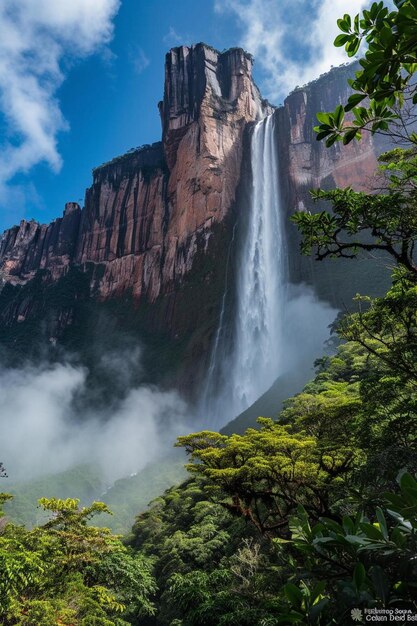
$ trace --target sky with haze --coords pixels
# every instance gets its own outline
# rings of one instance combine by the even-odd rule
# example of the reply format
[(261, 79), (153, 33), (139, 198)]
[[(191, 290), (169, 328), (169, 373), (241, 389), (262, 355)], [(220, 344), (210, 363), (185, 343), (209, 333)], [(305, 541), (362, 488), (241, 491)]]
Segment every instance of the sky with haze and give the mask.
[(92, 168), (134, 147), (159, 140), (161, 132), (157, 103), (163, 96), (164, 56), (170, 47), (204, 41), (220, 50), (241, 45), (255, 56), (254, 75), (263, 95), (279, 105), (293, 88), (315, 78), (335, 65), (347, 61), (343, 51), (332, 46), (337, 30), (336, 19), (346, 12), (353, 14), (370, 3), (359, 0), (109, 0), (0, 0), (0, 231), (26, 218), (46, 222), (61, 215), (65, 201), (78, 201), (82, 206), (85, 188), (90, 185)]

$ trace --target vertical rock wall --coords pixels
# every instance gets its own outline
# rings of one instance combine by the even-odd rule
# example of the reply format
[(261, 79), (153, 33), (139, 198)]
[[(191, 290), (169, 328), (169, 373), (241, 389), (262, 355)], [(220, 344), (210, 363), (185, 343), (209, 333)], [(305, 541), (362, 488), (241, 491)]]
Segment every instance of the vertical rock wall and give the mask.
[[(321, 187), (325, 189), (350, 186), (359, 191), (371, 191), (376, 183), (377, 155), (389, 148), (388, 142), (365, 133), (360, 142), (354, 141), (345, 146), (340, 141), (327, 149), (324, 142), (318, 142), (313, 127), (317, 125), (316, 112), (321, 111), (333, 111), (338, 104), (346, 102), (351, 92), (347, 82), (355, 70), (356, 66), (348, 65), (335, 68), (315, 81), (295, 91), (286, 98), (283, 106), (276, 110), (278, 132), (276, 137), (280, 155), (280, 186), (288, 218), (296, 211), (331, 209), (327, 204), (317, 205), (311, 200), (310, 190)], [(359, 260), (349, 260), (341, 259), (318, 262), (311, 258), (301, 256), (299, 252), (299, 236), (296, 228), (288, 220), (289, 262), (292, 278), (296, 282), (304, 281), (312, 284), (319, 296), (329, 301), (336, 307), (343, 310), (350, 307), (354, 296), (358, 292), (376, 295), (382, 293), (388, 283), (389, 271), (386, 267), (386, 259), (375, 260), (364, 256)]]
[[(67, 203), (63, 216), (46, 225), (26, 221), (6, 231), (0, 238), (0, 279), (7, 287), (0, 297), (0, 327), (23, 322), (31, 316), (45, 315), (47, 332), (54, 340), (67, 323), (82, 326), (85, 321), (77, 321), (76, 302), (80, 292), (74, 291), (74, 304), (67, 298), (65, 315), (59, 309), (59, 297), (39, 298), (35, 307), (30, 300), (45, 286), (61, 285), (71, 269), (83, 278), (83, 295), (97, 303), (127, 301), (139, 326), (161, 337), (160, 343), (174, 345), (187, 387), (195, 387), (204, 372), (211, 339), (216, 329), (224, 287), (234, 224), (246, 212), (250, 169), (245, 145), (252, 123), (275, 111), (261, 96), (252, 78), (252, 56), (238, 48), (221, 53), (203, 44), (174, 48), (166, 56), (164, 100), (159, 104), (162, 127), (162, 141), (135, 150), (95, 169), (92, 186), (87, 190), (83, 210), (76, 203)], [(329, 150), (315, 140), (313, 129), (317, 110), (331, 110), (348, 96), (347, 78), (353, 71), (350, 66), (333, 70), (313, 83), (292, 93), (275, 113), (280, 162), (280, 185), (287, 214), (312, 208), (309, 188), (351, 185), (358, 188), (371, 186), (379, 147), (369, 138), (344, 148), (339, 143)], [(348, 272), (342, 263), (319, 264), (300, 258), (296, 228), (288, 224), (290, 264), (293, 280), (314, 283), (318, 293), (342, 309), (343, 299), (362, 289), (352, 280), (357, 273), (375, 286), (376, 280), (350, 263)], [(52, 315), (42, 310), (52, 301), (57, 308)], [(352, 287), (345, 285), (348, 276)], [(36, 288), (29, 288), (36, 279)]]
[(252, 57), (239, 48), (221, 53), (201, 43), (189, 48), (184, 46), (172, 50), (167, 54), (164, 99), (159, 105), (163, 130), (162, 142), (136, 150), (94, 170), (92, 187), (87, 190), (83, 212), (67, 207), (64, 217), (47, 226), (28, 221), (5, 232), (0, 242), (0, 261), (4, 280), (18, 284), (31, 279), (39, 268), (49, 270), (54, 280), (64, 273), (69, 262), (85, 268), (90, 263), (98, 267), (92, 278), (93, 291), (104, 299), (130, 291), (138, 301), (143, 297), (151, 301), (173, 289), (191, 269), (197, 252), (206, 249), (215, 224), (223, 221), (235, 200), (242, 158), (243, 135), (246, 125), (273, 110), (262, 99), (252, 79)]
[(69, 201), (65, 207), (63, 217), (56, 219), (48, 225), (41, 225), (33, 220), (29, 221), (22, 220), (20, 225), (5, 231), (0, 238), (0, 279), (3, 283), (8, 282), (12, 284), (24, 283), (33, 278), (38, 270), (46, 269), (50, 270), (51, 278), (55, 281), (74, 261), (75, 252), (77, 245), (81, 211), (78, 204)]

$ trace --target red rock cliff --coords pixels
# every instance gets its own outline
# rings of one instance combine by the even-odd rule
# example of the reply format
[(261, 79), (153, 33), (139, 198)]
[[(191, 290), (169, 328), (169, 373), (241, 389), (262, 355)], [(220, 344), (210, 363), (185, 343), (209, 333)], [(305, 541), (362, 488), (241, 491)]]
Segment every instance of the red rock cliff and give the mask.
[[(150, 301), (171, 290), (191, 269), (197, 252), (205, 250), (215, 224), (223, 221), (235, 201), (242, 161), (245, 129), (252, 122), (273, 110), (261, 97), (252, 79), (252, 57), (241, 49), (233, 49), (222, 53), (202, 44), (172, 49), (166, 57), (164, 100), (159, 104), (162, 126), (162, 142), (133, 151), (94, 170), (92, 187), (87, 190), (83, 212), (73, 203), (67, 204), (64, 215), (47, 226), (25, 221), (4, 233), (0, 241), (0, 275), (3, 282), (24, 283), (35, 275), (38, 269), (48, 270), (53, 281), (64, 274), (71, 263), (84, 268), (92, 264), (98, 268), (92, 275), (92, 285), (101, 298), (108, 298), (130, 290), (138, 301), (144, 296)], [(338, 68), (304, 88), (294, 91), (275, 114), (278, 119), (282, 187), (288, 211), (302, 210), (309, 206), (309, 189), (321, 185), (352, 185), (358, 187), (372, 177), (376, 165), (375, 148), (370, 138), (343, 148), (339, 143), (329, 150), (316, 141), (312, 128), (317, 110), (330, 110), (347, 96), (347, 78), (352, 72), (351, 67)]]
[[(221, 53), (203, 44), (172, 49), (166, 57), (164, 100), (159, 104), (162, 126), (162, 141), (133, 151), (95, 169), (91, 188), (87, 190), (83, 210), (73, 203), (67, 204), (64, 215), (47, 226), (25, 221), (4, 233), (0, 240), (0, 278), (5, 285), (27, 285), (26, 293), (5, 294), (0, 309), (0, 326), (45, 315), (48, 336), (56, 337), (68, 321), (77, 317), (76, 306), (67, 302), (65, 313), (58, 309), (50, 316), (43, 309), (45, 300), (39, 296), (35, 306), (31, 280), (42, 269), (42, 284), (53, 285), (68, 275), (68, 267), (79, 271), (87, 284), (87, 293), (106, 303), (121, 295), (133, 295), (135, 304), (143, 304), (141, 322), (147, 333), (161, 333), (161, 344), (178, 341), (181, 345), (181, 362), (189, 377), (201, 375), (218, 319), (234, 221), (246, 208), (244, 179), (251, 180), (246, 148), (252, 123), (274, 110), (261, 96), (252, 79), (252, 57), (239, 48)], [(308, 191), (312, 187), (350, 184), (357, 187), (374, 174), (376, 149), (370, 138), (346, 148), (338, 144), (329, 150), (315, 140), (313, 129), (317, 110), (331, 110), (347, 97), (347, 79), (353, 70), (343, 66), (290, 95), (283, 106), (275, 110), (283, 204), (288, 213), (312, 207)], [(288, 249), (294, 280), (309, 279), (309, 269), (300, 258), (294, 226)], [(326, 285), (320, 293), (326, 298), (333, 287)], [(332, 296), (335, 304), (340, 307), (343, 294)]]
[[(304, 87), (296, 90), (287, 97), (283, 106), (276, 110), (277, 141), (280, 155), (280, 187), (286, 211), (289, 215), (296, 211), (330, 209), (328, 205), (317, 207), (311, 200), (310, 190), (318, 187), (327, 188), (352, 186), (356, 190), (372, 190), (376, 183), (377, 155), (390, 147), (386, 140), (365, 133), (360, 142), (354, 141), (345, 147), (340, 141), (328, 149), (323, 142), (318, 142), (313, 127), (317, 125), (316, 112), (321, 111), (333, 111), (337, 104), (346, 102), (351, 92), (347, 82), (356, 70), (355, 66), (348, 65), (336, 68)], [(336, 308), (346, 309), (357, 292), (378, 295), (386, 285), (386, 274), (383, 261), (378, 266), (373, 262), (362, 262), (359, 266), (354, 262), (339, 259), (337, 263), (328, 262), (318, 263), (299, 254), (299, 235), (295, 226), (288, 225), (288, 246), (289, 262), (293, 279), (297, 282), (301, 280), (313, 283), (317, 292), (321, 297), (331, 301)]]
[(103, 299), (130, 290), (138, 300), (143, 296), (153, 302), (158, 295), (168, 292), (191, 269), (194, 257), (201, 247), (206, 247), (215, 223), (223, 220), (234, 201), (240, 173), (244, 130), (248, 122), (254, 121), (272, 110), (262, 99), (252, 79), (252, 57), (239, 48), (222, 53), (202, 44), (193, 46), (173, 49), (167, 54), (164, 99), (160, 106), (163, 133), (162, 142), (132, 152), (94, 170), (92, 187), (86, 191), (85, 207), (80, 218), (79, 208), (72, 210), (73, 204), (67, 205), (65, 215), (48, 226), (26, 221), (4, 233), (0, 243), (0, 257), (3, 280), (14, 284), (31, 279), (39, 268), (49, 270), (54, 280), (64, 273), (70, 262), (83, 267), (90, 263), (100, 267), (93, 275), (92, 284)]
[(316, 111), (333, 111), (336, 105), (347, 101), (350, 91), (347, 81), (352, 75), (354, 70), (352, 66), (342, 66), (333, 70), (305, 87), (296, 90), (286, 98), (284, 106), (276, 111), (279, 130), (278, 142), (281, 155), (282, 182), (288, 194), (290, 211), (304, 210), (309, 203), (309, 190), (313, 188), (333, 186), (351, 186), (358, 190), (372, 188), (375, 171), (377, 166), (376, 155), (379, 150), (369, 133), (365, 134), (361, 142), (354, 141), (346, 146), (339, 142), (329, 149), (325, 147), (324, 142), (317, 142), (313, 127), (317, 124)]

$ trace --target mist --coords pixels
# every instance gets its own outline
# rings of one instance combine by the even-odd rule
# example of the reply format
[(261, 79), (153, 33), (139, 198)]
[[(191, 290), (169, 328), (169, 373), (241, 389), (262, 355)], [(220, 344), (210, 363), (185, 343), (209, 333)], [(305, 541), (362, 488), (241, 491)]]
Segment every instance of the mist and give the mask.
[[(151, 386), (140, 386), (127, 390), (123, 398), (117, 400), (105, 409), (95, 410), (90, 407), (82, 409), (76, 399), (86, 394), (87, 369), (70, 363), (50, 364), (45, 363), (39, 366), (28, 365), (20, 369), (10, 369), (4, 366), (0, 371), (0, 430), (2, 434), (0, 446), (0, 458), (6, 467), (10, 481), (24, 481), (44, 475), (64, 471), (74, 466), (86, 463), (98, 465), (107, 483), (139, 471), (149, 462), (173, 445), (176, 437), (187, 429), (187, 406), (178, 394), (172, 391), (161, 391)], [(117, 377), (125, 376), (129, 382), (129, 373), (125, 371), (130, 360), (117, 353), (105, 357), (107, 366)], [(131, 359), (137, 359), (137, 352), (132, 352)]]
[[(209, 429), (221, 429), (251, 406), (283, 376), (291, 382), (291, 386), (284, 394), (286, 398), (301, 391), (303, 386), (315, 376), (314, 362), (325, 354), (329, 354), (335, 349), (329, 343), (330, 327), (337, 317), (339, 310), (317, 297), (312, 287), (306, 284), (286, 284), (281, 317), (278, 319), (279, 329), (274, 342), (269, 345), (270, 353), (274, 354), (274, 360), (262, 362), (265, 355), (257, 351), (259, 347), (254, 341), (251, 345), (256, 357), (252, 359), (245, 375), (245, 381), (250, 381), (250, 390), (252, 395), (248, 395), (248, 390), (239, 379), (237, 387), (233, 376), (236, 359), (233, 349), (225, 352), (222, 345), (218, 350), (215, 364), (217, 368), (206, 387), (199, 410), (200, 417)], [(283, 397), (281, 391), (277, 399), (276, 414), (280, 409)]]
[(285, 331), (283, 337), (281, 367), (283, 373), (294, 372), (295, 376), (299, 376), (300, 387), (306, 383), (314, 374), (314, 361), (322, 356), (329, 348), (326, 343), (330, 336), (330, 326), (335, 320), (340, 311), (328, 303), (319, 299), (310, 286), (303, 283), (297, 285), (291, 283), (288, 287), (288, 299), (285, 306), (284, 319), (284, 327)]
[[(210, 401), (214, 411), (196, 412), (191, 410), (176, 391), (161, 391), (157, 387), (136, 383), (142, 371), (140, 347), (108, 351), (97, 357), (97, 372), (107, 380), (115, 392), (109, 403), (90, 401), (98, 393), (91, 389), (91, 376), (87, 368), (74, 363), (74, 359), (69, 355), (59, 363), (28, 364), (20, 368), (0, 366), (0, 460), (4, 463), (11, 483), (30, 480), (45, 475), (59, 473), (81, 464), (92, 464), (100, 468), (104, 482), (109, 485), (118, 479), (140, 471), (150, 462), (171, 450), (177, 436), (200, 428), (217, 429), (233, 419), (243, 409), (230, 392), (230, 364), (233, 354), (224, 355), (222, 366), (224, 385), (216, 390), (212, 387)], [(249, 373), (256, 387), (255, 400), (264, 393), (278, 376), (289, 372), (300, 388), (312, 377), (314, 360), (323, 354), (325, 341), (329, 336), (329, 327), (338, 311), (318, 299), (311, 288), (305, 285), (286, 285), (284, 316), (281, 320), (283, 331), (278, 344), (272, 347), (279, 355), (279, 370), (270, 373), (271, 384), (257, 378), (260, 367)]]

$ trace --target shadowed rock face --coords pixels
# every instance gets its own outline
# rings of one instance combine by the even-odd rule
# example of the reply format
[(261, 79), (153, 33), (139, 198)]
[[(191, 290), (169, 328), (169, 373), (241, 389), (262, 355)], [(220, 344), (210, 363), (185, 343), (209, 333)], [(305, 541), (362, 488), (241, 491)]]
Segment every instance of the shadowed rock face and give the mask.
[(137, 299), (146, 294), (153, 299), (160, 289), (166, 215), (166, 196), (167, 174), (161, 142), (134, 152), (94, 170), (92, 187), (87, 190), (74, 261), (77, 265), (84, 266), (92, 262), (98, 269), (92, 273), (92, 284), (100, 297), (105, 298), (119, 295), (128, 289), (132, 290)]
[[(331, 208), (326, 204), (314, 205), (309, 191), (320, 187), (325, 189), (350, 186), (359, 191), (369, 191), (376, 187), (377, 155), (390, 148), (388, 141), (366, 133), (360, 142), (353, 141), (345, 147), (340, 141), (328, 149), (323, 142), (318, 142), (313, 127), (317, 124), (316, 113), (320, 111), (332, 111), (337, 104), (346, 102), (351, 92), (347, 82), (357, 68), (350, 65), (336, 68), (301, 89), (297, 89), (286, 98), (284, 105), (275, 111), (278, 143), (280, 156), (280, 186), (288, 216), (297, 211), (327, 209)], [(299, 235), (296, 227), (288, 222), (288, 236), (289, 264), (292, 278), (295, 282), (302, 281), (312, 283), (319, 296), (329, 301), (337, 308), (345, 310), (351, 306), (352, 299), (357, 292), (378, 295), (386, 288), (389, 274), (383, 259), (377, 263), (363, 258), (359, 261), (342, 259), (320, 263), (299, 254)]]
[[(0, 303), (0, 326), (11, 325), (40, 315), (42, 302), (32, 307), (31, 296), (19, 294), (18, 286), (29, 286), (34, 279), (49, 287), (65, 279), (71, 269), (85, 276), (91, 298), (100, 303), (130, 297), (149, 333), (159, 332), (182, 344), (181, 358), (189, 377), (197, 380), (203, 373), (212, 337), (217, 325), (233, 226), (246, 210), (250, 170), (247, 157), (248, 131), (256, 120), (275, 111), (283, 203), (288, 213), (311, 208), (309, 188), (351, 184), (355, 188), (370, 184), (376, 164), (375, 149), (371, 138), (344, 148), (338, 144), (329, 150), (316, 141), (312, 128), (317, 110), (331, 110), (347, 97), (347, 78), (354, 71), (348, 67), (338, 68), (289, 96), (282, 107), (275, 109), (262, 99), (252, 79), (252, 57), (240, 48), (221, 53), (203, 44), (172, 49), (166, 56), (164, 100), (159, 104), (162, 127), (162, 141), (130, 152), (93, 170), (93, 185), (87, 190), (83, 210), (75, 203), (67, 203), (63, 216), (46, 225), (25, 221), (3, 233), (0, 239), (0, 278), (3, 285), (17, 286), (9, 298), (4, 290)], [(297, 236), (290, 228), (290, 262), (294, 280), (311, 279), (307, 265), (299, 260)], [(55, 339), (67, 324), (74, 324), (75, 310), (67, 301), (65, 311), (58, 308), (48, 319), (59, 320), (59, 330), (53, 322), (46, 332)], [(336, 305), (339, 296), (330, 297)], [(328, 297), (329, 288), (320, 294)]]
[(169, 173), (167, 189), (167, 226), (164, 265), (162, 279), (163, 285), (170, 285), (179, 277), (190, 271), (198, 245), (206, 247), (214, 224), (224, 220), (236, 198), (243, 152), (243, 135), (246, 125), (273, 110), (267, 103), (262, 102), (259, 92), (251, 79), (252, 58), (241, 49), (234, 49), (221, 54), (210, 48), (199, 45), (190, 49), (184, 47), (173, 50), (167, 55), (164, 102), (160, 104), (163, 132), (163, 146)]

